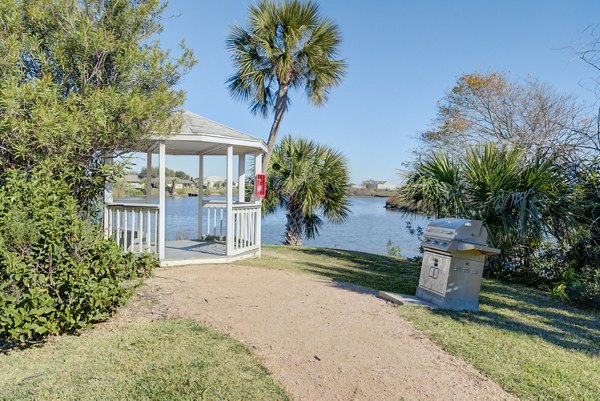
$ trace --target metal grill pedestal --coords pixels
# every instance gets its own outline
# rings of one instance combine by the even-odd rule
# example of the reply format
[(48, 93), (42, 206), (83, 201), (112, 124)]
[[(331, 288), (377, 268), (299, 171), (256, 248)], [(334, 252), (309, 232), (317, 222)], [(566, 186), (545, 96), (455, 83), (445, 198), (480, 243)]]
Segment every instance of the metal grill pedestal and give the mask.
[(457, 219), (438, 219), (429, 223), (425, 230), (422, 245), (424, 252), (418, 289), (416, 293), (417, 297), (444, 309), (478, 311), (479, 307), (479, 296), (486, 255), (493, 255), (501, 253), (499, 249), (487, 247), (487, 232), (481, 221)]

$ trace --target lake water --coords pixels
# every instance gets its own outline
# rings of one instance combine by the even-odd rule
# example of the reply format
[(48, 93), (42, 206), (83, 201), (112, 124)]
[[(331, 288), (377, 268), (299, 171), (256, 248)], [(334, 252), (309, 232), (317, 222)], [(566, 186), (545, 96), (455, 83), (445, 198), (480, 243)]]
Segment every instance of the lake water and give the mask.
[[(310, 246), (326, 247), (361, 251), (382, 254), (387, 254), (387, 240), (392, 240), (393, 244), (400, 247), (402, 256), (414, 256), (418, 254), (419, 242), (417, 238), (408, 234), (405, 222), (410, 221), (415, 227), (420, 225), (424, 227), (427, 223), (427, 219), (421, 216), (406, 218), (401, 213), (384, 209), (386, 198), (368, 197), (349, 197), (351, 213), (346, 222), (341, 224), (324, 223), (320, 230), (320, 235), (312, 240), (305, 240), (303, 245)], [(197, 221), (198, 197), (166, 197), (166, 231), (167, 240), (173, 240), (178, 237), (197, 238)], [(284, 210), (279, 210), (275, 213), (265, 216), (262, 225), (262, 244), (281, 244), (285, 227), (286, 219)], [(143, 201), (143, 199), (130, 198), (126, 201)], [(225, 199), (221, 197), (205, 197), (205, 199)], [(157, 198), (152, 201), (158, 203)]]

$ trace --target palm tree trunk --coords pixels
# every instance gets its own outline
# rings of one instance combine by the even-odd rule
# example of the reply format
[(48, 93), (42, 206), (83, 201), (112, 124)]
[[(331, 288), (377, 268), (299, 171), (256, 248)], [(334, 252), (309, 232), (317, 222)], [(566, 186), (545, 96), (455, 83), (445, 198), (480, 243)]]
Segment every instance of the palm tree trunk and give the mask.
[(295, 246), (302, 246), (302, 241), (303, 225), (304, 217), (302, 211), (302, 207), (296, 202), (290, 201), (288, 204), (288, 210), (286, 215), (287, 221), (284, 241), (284, 245)]
[(277, 140), (277, 136), (282, 119), (285, 112), (288, 99), (288, 92), (289, 86), (286, 84), (281, 84), (279, 87), (275, 110), (274, 118), (270, 132), (267, 144), (267, 152), (263, 159), (262, 171), (266, 174), (272, 152)]

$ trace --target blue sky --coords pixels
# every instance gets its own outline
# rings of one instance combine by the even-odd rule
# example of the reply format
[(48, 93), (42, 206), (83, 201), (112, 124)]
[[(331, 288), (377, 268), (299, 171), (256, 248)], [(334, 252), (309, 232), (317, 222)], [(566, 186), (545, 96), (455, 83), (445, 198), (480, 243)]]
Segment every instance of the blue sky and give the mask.
[[(348, 72), (341, 86), (333, 90), (328, 104), (320, 108), (311, 107), (300, 92), (292, 94), (292, 104), (281, 126), (280, 137), (289, 133), (313, 139), (341, 150), (350, 160), (352, 181), (357, 183), (370, 178), (399, 182), (398, 172), (404, 162), (411, 159), (417, 133), (427, 128), (435, 113), (436, 103), (462, 73), (502, 71), (517, 79), (532, 77), (550, 83), (561, 92), (574, 94), (589, 102), (596, 100), (588, 89), (595, 72), (575, 58), (570, 46), (577, 47), (590, 40), (585, 28), (600, 23), (600, 1), (464, 1), (320, 0), (321, 12), (337, 22), (344, 37), (340, 55), (348, 61)], [(249, 0), (198, 1), (171, 0), (166, 12), (165, 29), (160, 38), (163, 47), (175, 49), (182, 38), (194, 51), (200, 62), (180, 84), (187, 92), (185, 108), (266, 140), (272, 120), (251, 115), (246, 104), (233, 100), (224, 83), (233, 70), (224, 43), (231, 24), (245, 24)], [(197, 177), (197, 162), (194, 158), (168, 157), (167, 167), (183, 170)], [(224, 175), (225, 160), (208, 160), (206, 175)]]

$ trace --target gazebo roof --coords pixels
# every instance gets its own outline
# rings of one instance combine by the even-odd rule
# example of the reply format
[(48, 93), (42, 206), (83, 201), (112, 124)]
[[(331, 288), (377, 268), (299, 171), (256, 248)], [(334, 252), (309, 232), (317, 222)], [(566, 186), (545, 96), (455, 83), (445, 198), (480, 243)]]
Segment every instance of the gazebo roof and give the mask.
[(225, 155), (227, 145), (233, 145), (235, 154), (266, 152), (266, 144), (261, 140), (217, 122), (191, 112), (187, 110), (183, 110), (182, 114), (183, 122), (180, 131), (167, 136), (163, 136), (157, 135), (155, 139), (165, 141), (167, 154), (178, 155), (196, 155), (200, 154), (211, 155)]

